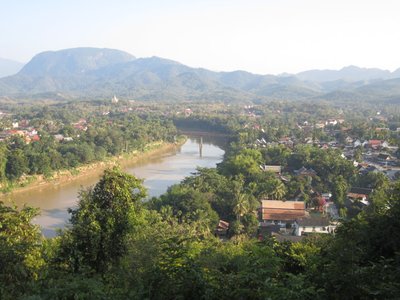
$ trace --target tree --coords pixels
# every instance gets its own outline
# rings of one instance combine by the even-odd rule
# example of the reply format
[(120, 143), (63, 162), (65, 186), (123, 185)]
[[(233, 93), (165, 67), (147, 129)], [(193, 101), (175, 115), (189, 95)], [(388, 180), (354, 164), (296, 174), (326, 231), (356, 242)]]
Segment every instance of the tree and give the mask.
[(248, 197), (245, 193), (238, 191), (235, 194), (235, 200), (234, 204), (233, 211), (235, 214), (238, 222), (242, 221), (241, 220), (241, 217), (246, 214), (249, 210), (250, 206)]
[(24, 207), (20, 210), (15, 207), (5, 206), (0, 200), (0, 299), (16, 299), (28, 289), (30, 284), (36, 280), (44, 263), (41, 252), (42, 244), (42, 238), (38, 226), (31, 224), (32, 219), (39, 214), (38, 210), (30, 207)]
[[(400, 292), (400, 286), (398, 281), (400, 262), (399, 258), (400, 240), (400, 195), (399, 182), (392, 184), (388, 192), (386, 209), (378, 212), (373, 211), (361, 213), (357, 217), (343, 223), (337, 230), (335, 237), (330, 239), (321, 250), (314, 273), (310, 276), (320, 288), (324, 288), (329, 299), (397, 299)], [(325, 271), (320, 272), (322, 265)]]
[(271, 172), (263, 172), (254, 178), (255, 180), (255, 194), (257, 198), (261, 198), (266, 197), (273, 199), (283, 199), (287, 193), (287, 189), (283, 182), (278, 178)]
[(232, 175), (237, 175), (242, 174), (247, 178), (255, 176), (261, 172), (260, 165), (262, 161), (262, 157), (260, 151), (253, 149), (245, 149), (240, 151), (240, 152), (229, 157), (220, 165), (220, 169), (222, 170), (224, 174), (234, 176)]
[(346, 181), (343, 177), (344, 176), (339, 176), (334, 180), (333, 184), (332, 195), (334, 200), (339, 207), (340, 208), (344, 206), (345, 202), (348, 185)]
[(20, 149), (10, 150), (8, 157), (7, 156), (6, 173), (7, 177), (11, 180), (16, 180), (20, 178), (24, 173), (28, 171), (28, 162), (23, 150)]
[(193, 221), (202, 220), (207, 221), (210, 226), (211, 227), (216, 225), (218, 221), (218, 216), (209, 203), (203, 193), (191, 187), (189, 187), (182, 184), (180, 185), (174, 185), (169, 188), (166, 194), (162, 195), (160, 199), (152, 204), (159, 210), (163, 207), (167, 206), (171, 207), (174, 215), (179, 217), (180, 221), (187, 220)]
[(63, 234), (63, 244), (61, 256), (69, 260), (71, 269), (77, 271), (86, 266), (99, 272), (106, 272), (113, 264), (118, 263), (119, 259), (126, 253), (126, 240), (129, 233), (132, 229), (138, 216), (140, 207), (140, 201), (146, 194), (142, 181), (131, 175), (121, 172), (119, 168), (107, 169), (98, 183), (92, 188), (81, 191), (77, 208), (70, 211), (71, 215), (70, 222), (72, 227)]
[(358, 147), (354, 152), (354, 158), (357, 162), (361, 162), (362, 160), (362, 151), (361, 147)]
[(0, 182), (4, 181), (6, 178), (6, 174), (7, 156), (7, 148), (5, 143), (1, 142), (0, 145)]
[(51, 169), (50, 160), (47, 154), (45, 153), (34, 153), (28, 156), (30, 174), (43, 174), (47, 176), (51, 174)]
[(272, 199), (283, 199), (286, 194), (287, 190), (285, 186), (281, 180), (277, 179), (274, 180), (271, 191), (269, 194)]

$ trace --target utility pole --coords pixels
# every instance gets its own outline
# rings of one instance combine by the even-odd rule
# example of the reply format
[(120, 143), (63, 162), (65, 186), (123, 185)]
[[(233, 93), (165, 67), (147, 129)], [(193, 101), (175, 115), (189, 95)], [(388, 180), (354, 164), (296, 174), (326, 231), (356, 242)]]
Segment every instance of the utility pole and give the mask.
[(202, 151), (203, 143), (203, 139), (204, 138), (200, 137), (199, 150), (200, 158), (202, 158)]

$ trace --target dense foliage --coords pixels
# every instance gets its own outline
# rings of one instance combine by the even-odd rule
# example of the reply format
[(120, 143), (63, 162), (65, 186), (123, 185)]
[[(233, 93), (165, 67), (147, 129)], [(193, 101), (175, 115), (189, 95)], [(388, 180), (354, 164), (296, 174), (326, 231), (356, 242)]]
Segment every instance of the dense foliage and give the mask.
[[(26, 181), (26, 176), (33, 175), (43, 175), (50, 178), (57, 171), (65, 169), (71, 169), (81, 165), (105, 160), (106, 158), (136, 151), (142, 151), (152, 143), (163, 142), (174, 142), (176, 130), (172, 120), (149, 115), (139, 115), (129, 111), (124, 113), (115, 109), (111, 112), (101, 105), (72, 105), (37, 108), (33, 107), (24, 112), (19, 111), (16, 117), (30, 123), (25, 131), (35, 130), (39, 139), (27, 142), (27, 137), (16, 134), (12, 135), (0, 143), (0, 184), (5, 190), (16, 183)], [(3, 129), (9, 127), (11, 121), (3, 118), (2, 123)], [(70, 109), (76, 110), (76, 114), (71, 114)]]
[(195, 218), (191, 215), (176, 217), (170, 208), (162, 207), (158, 212), (144, 207), (140, 200), (144, 196), (141, 184), (137, 179), (116, 169), (107, 170), (96, 186), (81, 193), (79, 207), (72, 212), (70, 227), (66, 229), (55, 239), (45, 241), (41, 238), (37, 227), (28, 224), (36, 212), (26, 208), (20, 211), (0, 205), (0, 231), (1, 267), (0, 294), (2, 299), (201, 299), (311, 299), (396, 299), (400, 294), (400, 287), (398, 282), (400, 227), (399, 219), (400, 209), (400, 182), (395, 182), (387, 191), (385, 205), (377, 212), (365, 212), (340, 227), (335, 236), (315, 236), (298, 243), (279, 243), (273, 239), (260, 241), (239, 234), (229, 241), (221, 241), (213, 236), (208, 218)]
[[(78, 206), (72, 210), (69, 224), (56, 238), (46, 239), (41, 236), (39, 228), (30, 222), (38, 212), (28, 207), (20, 210), (0, 204), (0, 299), (326, 299), (398, 299), (400, 295), (400, 235), (400, 181), (390, 181), (381, 173), (360, 174), (350, 159), (344, 158), (339, 149), (322, 149), (314, 143), (293, 145), (273, 144), (282, 137), (289, 136), (301, 142), (310, 137), (315, 140), (341, 138), (340, 127), (349, 124), (348, 134), (356, 134), (364, 138), (377, 137), (382, 134), (372, 129), (382, 125), (375, 119), (362, 123), (357, 112), (345, 111), (346, 123), (324, 130), (302, 131), (294, 124), (317, 121), (316, 113), (326, 117), (339, 110), (332, 107), (274, 103), (267, 107), (245, 108), (245, 113), (252, 113), (250, 117), (241, 115), (226, 122), (231, 115), (243, 113), (243, 109), (236, 107), (224, 110), (213, 106), (213, 115), (208, 118), (202, 113), (185, 116), (175, 113), (185, 107), (171, 107), (168, 112), (161, 107), (151, 107), (151, 113), (121, 114), (111, 111), (107, 117), (95, 116), (91, 122), (99, 125), (80, 133), (79, 141), (90, 145), (102, 142), (114, 134), (117, 138), (102, 145), (108, 155), (121, 153), (121, 147), (114, 152), (112, 147), (120, 145), (118, 137), (135, 133), (132, 143), (139, 147), (150, 141), (170, 138), (174, 132), (171, 119), (177, 124), (204, 124), (203, 129), (212, 128), (221, 133), (234, 134), (233, 142), (227, 149), (223, 162), (213, 169), (201, 168), (177, 185), (172, 186), (160, 197), (144, 202), (145, 192), (141, 181), (117, 168), (106, 170), (100, 180), (94, 187), (81, 191)], [(318, 193), (331, 192), (333, 200), (341, 211), (341, 223), (335, 235), (311, 235), (299, 242), (279, 242), (274, 238), (257, 239), (258, 220), (256, 212), (260, 199), (297, 199), (306, 203), (309, 208), (318, 208)], [(0, 150), (7, 154), (0, 157), (0, 179), (13, 180), (8, 174), (23, 174), (27, 172), (26, 160), (30, 161), (27, 149), (43, 144), (25, 144), (16, 139), (10, 144), (1, 144)], [(374, 188), (368, 208), (349, 214), (344, 202), (349, 186)], [(230, 222), (229, 234), (223, 240), (214, 236), (215, 226), (220, 219)], [(66, 110), (51, 109), (38, 111), (49, 118), (55, 115), (64, 120), (71, 117)], [(259, 167), (265, 165), (281, 165), (283, 173), (278, 176)], [(294, 171), (304, 166), (315, 170), (314, 176), (296, 176)], [(265, 147), (256, 146), (254, 141), (262, 138), (271, 143)], [(74, 144), (68, 142), (55, 144), (55, 152)], [(396, 133), (388, 133), (385, 138), (399, 141)], [(396, 127), (399, 122), (393, 115), (389, 121)], [(8, 159), (8, 152), (14, 153), (12, 165)], [(68, 156), (75, 152), (68, 148), (64, 153)], [(66, 133), (70, 128), (63, 126), (58, 129)], [(86, 118), (93, 112), (89, 105)]]

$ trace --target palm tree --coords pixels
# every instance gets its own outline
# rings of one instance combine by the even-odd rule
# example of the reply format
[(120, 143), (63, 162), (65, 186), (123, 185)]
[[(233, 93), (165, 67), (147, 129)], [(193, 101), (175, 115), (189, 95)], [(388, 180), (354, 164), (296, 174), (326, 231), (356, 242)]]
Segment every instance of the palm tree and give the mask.
[(269, 196), (273, 199), (283, 199), (286, 194), (287, 190), (285, 185), (280, 180), (276, 180), (271, 188), (271, 193), (270, 191)]
[(240, 218), (248, 212), (250, 208), (249, 198), (248, 195), (239, 191), (238, 191), (235, 196), (235, 204), (233, 208), (233, 211), (236, 215), (238, 221), (240, 222)]

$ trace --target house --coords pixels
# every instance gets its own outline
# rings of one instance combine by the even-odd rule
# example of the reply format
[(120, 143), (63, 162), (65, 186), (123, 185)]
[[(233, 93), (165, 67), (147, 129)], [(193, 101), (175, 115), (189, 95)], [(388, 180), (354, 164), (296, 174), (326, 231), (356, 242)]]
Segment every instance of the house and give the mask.
[(358, 170), (359, 174), (363, 174), (364, 175), (373, 172), (378, 172), (379, 170), (375, 166), (364, 163), (359, 163), (357, 167), (359, 171)]
[(347, 136), (345, 140), (346, 143), (348, 144), (352, 144), (354, 142), (353, 138), (352, 138), (349, 136)]
[(362, 145), (362, 143), (358, 138), (355, 142), (354, 140), (353, 147), (355, 148), (363, 146)]
[(315, 141), (312, 137), (308, 137), (306, 138), (305, 138), (304, 142), (305, 144), (309, 144), (309, 145), (313, 144), (315, 143), (313, 142), (318, 143), (320, 142), (316, 139)]
[(10, 130), (5, 130), (1, 132), (0, 133), (0, 137), (3, 141), (4, 140), (13, 136), (20, 136), (20, 137), (25, 139), (26, 133), (26, 132), (21, 130), (9, 129)]
[(288, 242), (296, 243), (302, 241), (304, 237), (300, 236), (284, 234), (274, 232), (270, 235), (275, 238), (279, 243)]
[(190, 108), (186, 108), (184, 111), (185, 116), (188, 117), (192, 115), (193, 113), (193, 112)]
[(337, 148), (339, 146), (339, 142), (335, 140), (328, 142), (328, 145), (332, 148)]
[(374, 190), (370, 188), (352, 187), (348, 193), (347, 194), (347, 199), (352, 203), (358, 203), (362, 205), (363, 206), (368, 206), (369, 204), (368, 198), (369, 196), (373, 191)]
[(225, 221), (221, 220), (219, 220), (219, 222), (215, 230), (215, 235), (220, 237), (225, 236), (227, 235), (229, 227), (229, 223)]
[(40, 141), (40, 137), (37, 133), (36, 135), (30, 136), (30, 140), (31, 142), (35, 142)]
[(389, 130), (391, 129), (384, 127), (379, 127), (381, 128), (377, 127), (379, 128), (375, 128), (375, 132), (391, 131)]
[(272, 224), (279, 225), (283, 227), (289, 224), (293, 224), (296, 219), (302, 218), (306, 216), (305, 207), (305, 203), (302, 201), (294, 201), (272, 200), (262, 200), (260, 210), (260, 219), (261, 221), (260, 226), (264, 226)]
[(281, 175), (281, 169), (282, 169), (280, 165), (260, 165), (260, 168), (265, 172), (272, 172), (279, 175), (280, 173)]
[(315, 176), (317, 175), (316, 171), (315, 171), (311, 168), (308, 169), (303, 166), (303, 167), (297, 170), (294, 170), (295, 175), (300, 176)]
[(87, 123), (86, 119), (80, 119), (78, 122), (70, 124), (74, 127), (73, 128), (83, 131), (86, 131), (88, 129), (87, 124)]
[(279, 139), (278, 143), (286, 146), (290, 148), (293, 147), (294, 143), (292, 139), (288, 137), (283, 137)]
[(335, 232), (336, 226), (337, 225), (331, 225), (331, 224), (328, 218), (323, 216), (311, 216), (311, 217), (299, 219), (295, 221), (294, 225), (295, 229), (295, 235), (297, 236), (301, 236), (310, 233), (322, 233), (326, 234)]
[(390, 161), (391, 159), (391, 158), (390, 154), (380, 153), (377, 157), (378, 160), (380, 161), (387, 162), (385, 161)]
[(380, 140), (369, 140), (368, 143), (368, 147), (372, 148), (373, 149), (379, 149), (381, 146), (382, 141)]
[(338, 124), (338, 121), (335, 119), (328, 119), (325, 123), (325, 125), (334, 126)]
[(64, 136), (61, 134), (55, 134), (54, 137), (55, 140), (59, 142), (64, 140)]
[(367, 199), (369, 197), (365, 194), (353, 193), (348, 192), (350, 193), (347, 193), (347, 197), (352, 203), (357, 202), (361, 203), (366, 206), (370, 205)]
[(325, 150), (329, 149), (329, 145), (325, 143), (321, 144), (320, 145), (320, 149)]
[(35, 128), (31, 127), (29, 128), (26, 130), (25, 129), (27, 136), (28, 134), (31, 138), (32, 137), (36, 135), (38, 135), (38, 132)]
[(388, 148), (389, 146), (389, 145), (386, 141), (378, 140), (369, 140), (367, 145), (368, 147), (373, 149), (376, 150), (384, 148)]

